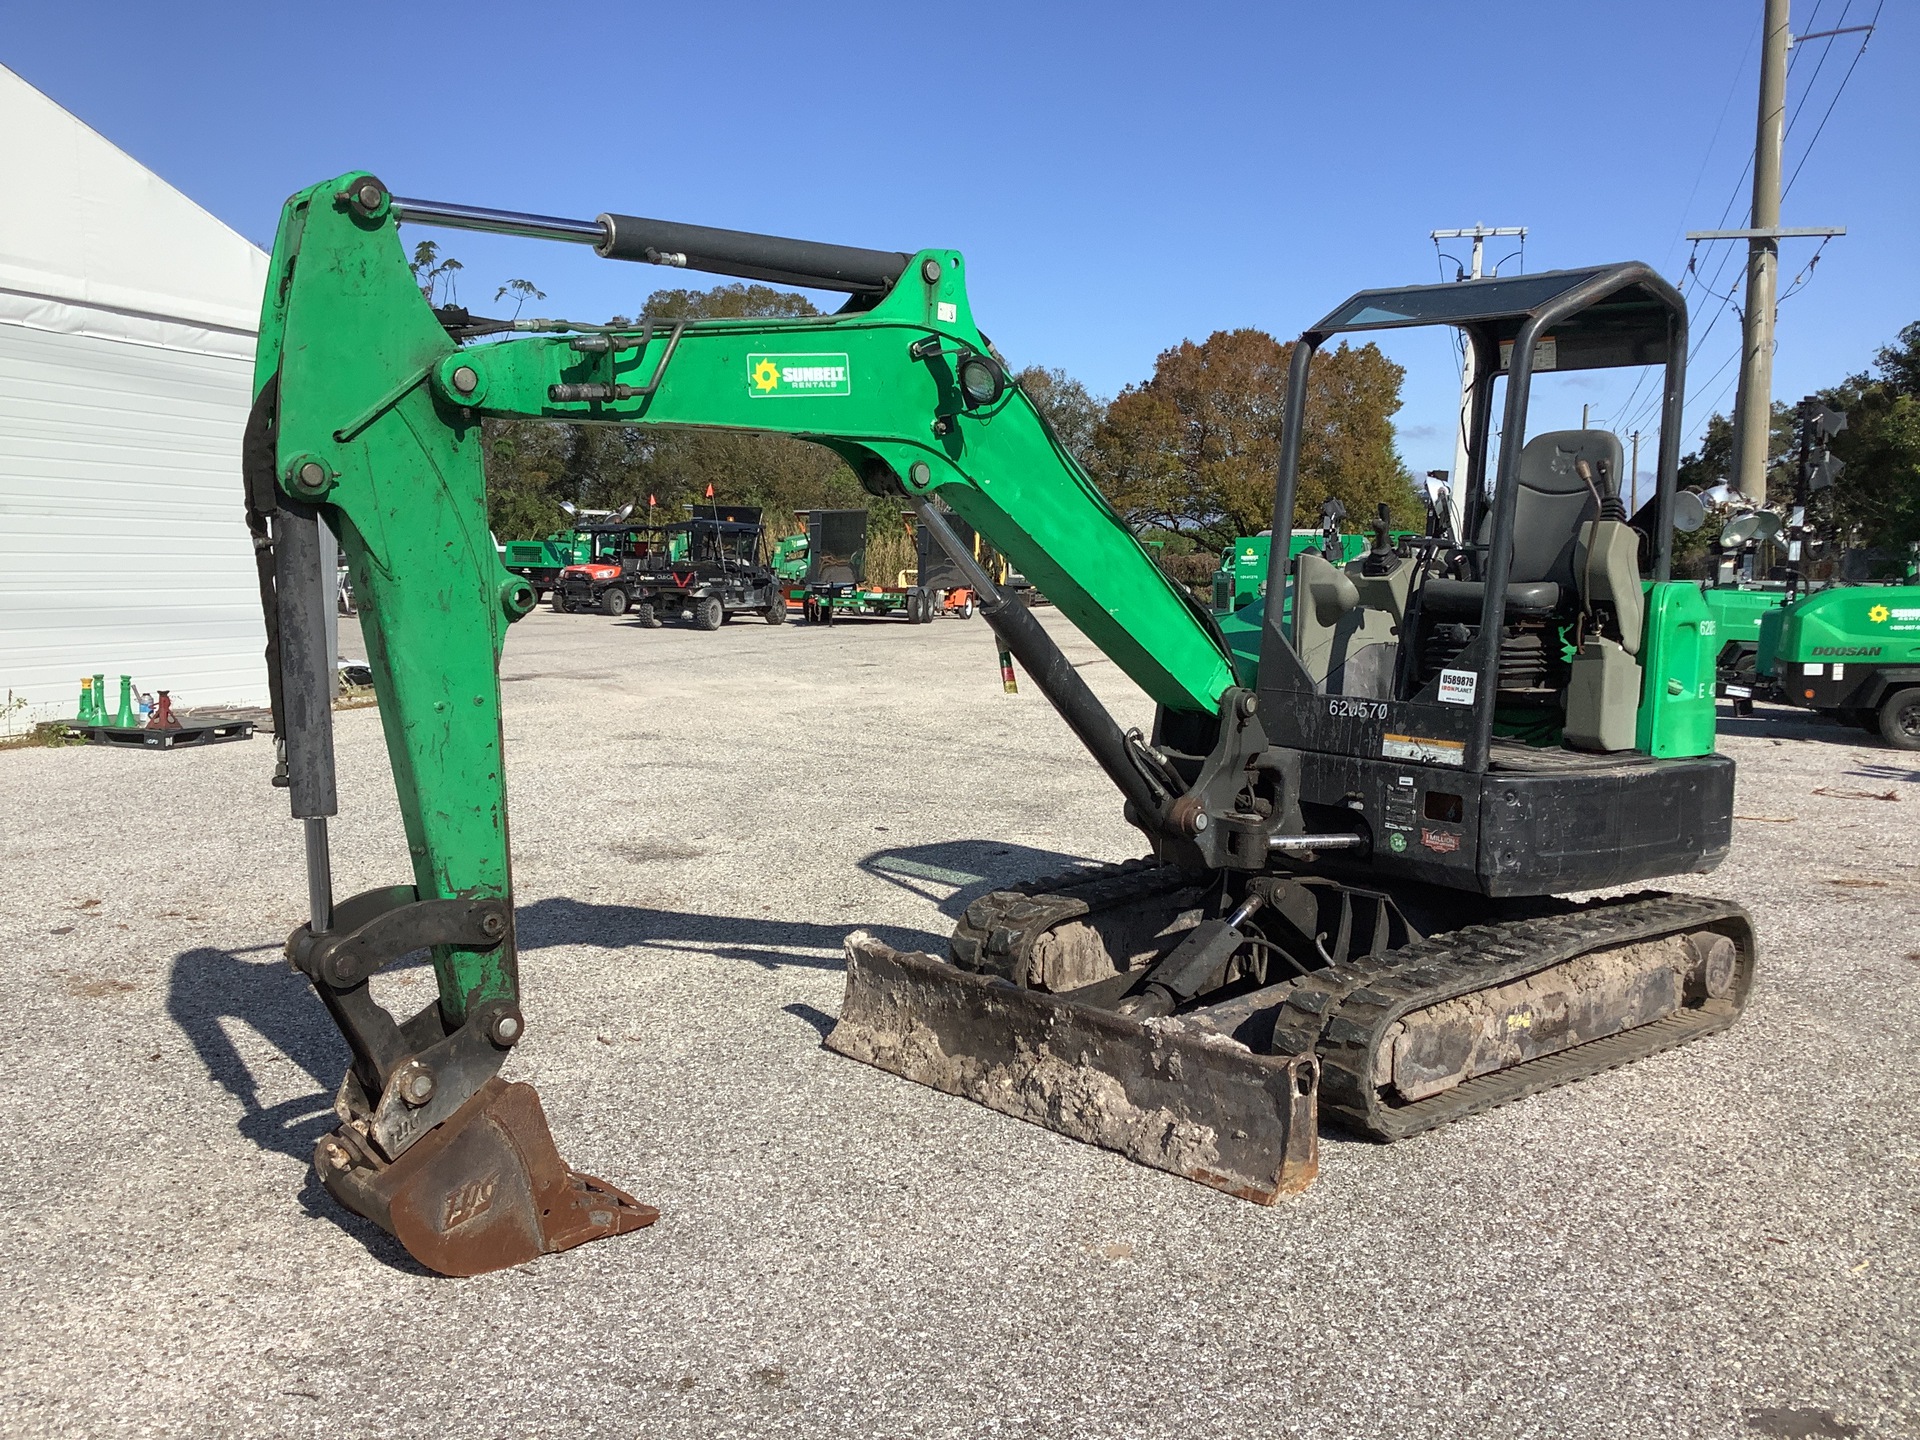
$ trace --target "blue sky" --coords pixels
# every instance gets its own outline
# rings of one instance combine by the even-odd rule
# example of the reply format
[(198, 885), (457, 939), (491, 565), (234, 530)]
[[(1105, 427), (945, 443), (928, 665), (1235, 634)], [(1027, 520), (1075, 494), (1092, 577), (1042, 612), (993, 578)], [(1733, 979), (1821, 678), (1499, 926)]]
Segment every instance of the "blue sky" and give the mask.
[[(1440, 279), (1430, 229), (1527, 224), (1526, 269), (1644, 258), (1679, 279), (1689, 254), (1682, 231), (1745, 223), (1742, 170), (1752, 145), (1761, 0), (1499, 4), (1093, 4), (510, 6), (52, 4), (0, 0), (0, 60), (249, 237), (268, 242), (280, 201), (294, 188), (356, 166), (375, 170), (399, 193), (587, 218), (611, 210), (887, 248), (951, 245), (967, 252), (976, 316), (1011, 361), (1062, 366), (1103, 395), (1149, 375), (1156, 352), (1182, 339), (1249, 324), (1289, 338), (1359, 287)], [(1785, 203), (1786, 224), (1846, 224), (1804, 291), (1782, 304), (1774, 394), (1787, 401), (1856, 369), (1920, 311), (1920, 105), (1913, 5), (1893, 0)], [(462, 300), (484, 310), (501, 280), (524, 275), (550, 293), (538, 310), (586, 319), (632, 310), (656, 284), (699, 279), (596, 260), (581, 249), (434, 231), (466, 267)], [(1392, 342), (1411, 369), (1400, 423), (1402, 452), (1416, 470), (1451, 464), (1451, 351), (1431, 332)], [(1859, 45), (1852, 36), (1801, 47), (1789, 82), (1791, 175)], [(1614, 421), (1633, 379), (1617, 373), (1562, 378), (1537, 403), (1534, 425)], [(1723, 313), (1694, 359), (1688, 438), (1730, 401), (1737, 322)], [(1795, 0), (1796, 32), (1864, 22), (1877, 0)], [(1813, 254), (1811, 242), (1786, 243), (1783, 280)], [(1693, 316), (1697, 334), (1722, 306), (1701, 290)], [(1738, 288), (1742, 261), (1734, 256), (1712, 289)], [(1709, 276), (1726, 246), (1700, 251)]]

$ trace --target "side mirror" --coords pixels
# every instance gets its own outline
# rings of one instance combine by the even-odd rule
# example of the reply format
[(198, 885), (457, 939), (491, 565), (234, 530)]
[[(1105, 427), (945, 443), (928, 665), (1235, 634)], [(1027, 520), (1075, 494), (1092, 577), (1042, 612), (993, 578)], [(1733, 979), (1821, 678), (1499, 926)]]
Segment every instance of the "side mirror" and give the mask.
[(1444, 478), (1446, 472), (1431, 472), (1424, 483), (1425, 496), (1428, 514), (1427, 532), (1430, 537), (1452, 540), (1452, 504), (1451, 489)]

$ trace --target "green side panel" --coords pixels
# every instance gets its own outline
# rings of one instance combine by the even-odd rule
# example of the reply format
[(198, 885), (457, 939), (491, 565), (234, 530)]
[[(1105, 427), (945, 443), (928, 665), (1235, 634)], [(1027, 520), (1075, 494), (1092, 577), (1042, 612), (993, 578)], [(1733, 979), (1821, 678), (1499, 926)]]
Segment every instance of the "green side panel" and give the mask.
[(1838, 586), (1804, 595), (1782, 610), (1777, 639), (1770, 651), (1763, 648), (1763, 659), (1785, 665), (1802, 665), (1839, 660), (1879, 666), (1920, 664), (1920, 586)]
[(1721, 647), (1730, 642), (1756, 643), (1760, 636), (1762, 622), (1767, 615), (1779, 609), (1788, 598), (1785, 589), (1746, 589), (1730, 587), (1712, 587), (1702, 593), (1714, 622)]
[(1714, 751), (1716, 716), (1714, 693), (1716, 662), (1721, 643), (1713, 616), (1697, 584), (1672, 581), (1648, 585), (1646, 631), (1642, 649), (1643, 689), (1636, 734), (1636, 748), (1659, 759), (1708, 755)]
[(1778, 654), (1787, 617), (1787, 608), (1775, 608), (1762, 616), (1758, 629), (1755, 670), (1758, 677), (1775, 678), (1775, 658)]

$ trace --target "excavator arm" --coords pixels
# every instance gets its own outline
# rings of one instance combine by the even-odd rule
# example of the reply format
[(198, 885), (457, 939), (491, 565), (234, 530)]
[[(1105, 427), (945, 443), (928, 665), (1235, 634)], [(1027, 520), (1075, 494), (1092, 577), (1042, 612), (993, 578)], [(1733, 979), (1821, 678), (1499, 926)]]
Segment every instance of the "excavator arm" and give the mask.
[[(311, 919), (287, 943), (347, 1037), (354, 1059), (336, 1106), (342, 1126), (319, 1143), (315, 1166), (335, 1198), (391, 1229), (424, 1264), (470, 1274), (650, 1222), (649, 1208), (561, 1165), (532, 1091), (497, 1078), (507, 1053), (521, 1038), (497, 660), (509, 625), (534, 607), (533, 588), (504, 568), (487, 526), (482, 427), (488, 417), (713, 428), (791, 435), (835, 450), (874, 493), (905, 498), (940, 536), (933, 495), (974, 525), (1165, 710), (1209, 719), (1240, 694), (1232, 657), (1206, 611), (1161, 571), (1005, 372), (972, 318), (961, 255), (944, 249), (899, 256), (618, 217), (572, 223), (397, 199), (371, 175), (352, 173), (292, 196), (279, 222), (264, 308), (246, 460), (249, 515), (263, 563), (282, 783), (307, 831)], [(429, 307), (411, 273), (395, 229), (402, 219), (591, 240), (606, 255), (847, 290), (850, 307), (832, 316), (607, 326), (485, 321)], [(411, 860), (412, 882), (333, 902), (325, 822), (335, 812), (320, 527), (331, 529), (348, 555)], [(1126, 796), (1129, 817), (1165, 855), (1192, 848), (1207, 819), (1177, 774), (1135, 735), (1122, 733), (1029, 613), (977, 577), (988, 619)], [(372, 1001), (367, 982), (379, 968), (431, 948), (438, 999), (403, 1022)]]

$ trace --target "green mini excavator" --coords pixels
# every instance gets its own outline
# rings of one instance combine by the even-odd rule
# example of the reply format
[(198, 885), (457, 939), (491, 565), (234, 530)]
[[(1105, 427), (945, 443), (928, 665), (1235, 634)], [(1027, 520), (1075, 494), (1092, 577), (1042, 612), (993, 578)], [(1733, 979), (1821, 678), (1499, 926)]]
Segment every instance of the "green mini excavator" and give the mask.
[[(580, 221), (397, 197), (375, 176), (354, 172), (292, 196), (275, 237), (244, 456), (247, 509), (261, 568), (281, 784), (306, 832), (310, 917), (286, 946), (345, 1036), (352, 1058), (313, 1163), (327, 1190), (442, 1273), (475, 1274), (651, 1223), (655, 1210), (561, 1162), (536, 1094), (500, 1073), (527, 1030), (519, 1003), (497, 665), (507, 627), (535, 605), (533, 586), (504, 568), (486, 527), (481, 433), (488, 417), (707, 427), (792, 435), (833, 449), (872, 492), (909, 505), (968, 580), (987, 620), (1116, 787), (1148, 858), (1018, 885), (971, 903), (943, 956), (901, 953), (855, 933), (833, 1050), (1249, 1199), (1266, 1203), (1312, 1180), (1320, 1121), (1392, 1140), (1716, 1031), (1737, 1016), (1751, 985), (1756, 943), (1740, 908), (1697, 895), (1613, 889), (1714, 868), (1730, 845), (1733, 765), (1713, 752), (1713, 629), (1697, 587), (1668, 580), (1687, 320), (1680, 295), (1640, 263), (1360, 293), (1306, 332), (1293, 352), (1272, 532), (1292, 531), (1310, 363), (1332, 335), (1400, 326), (1453, 325), (1477, 357), (1463, 533), (1378, 539), (1353, 561), (1308, 550), (1257, 607), (1218, 618), (1162, 572), (1001, 366), (973, 319), (959, 253), (874, 251), (611, 214)], [(604, 324), (484, 319), (422, 298), (395, 230), (404, 221), (588, 244), (602, 256), (846, 294), (830, 316)], [(336, 811), (320, 526), (349, 554), (412, 867), (403, 883), (335, 900), (326, 822)], [(1620, 503), (1620, 443), (1605, 431), (1527, 433), (1533, 372), (1627, 365), (1662, 367), (1665, 385), (1654, 518), (1636, 531)], [(988, 540), (1157, 703), (1150, 736), (1116, 724), (1031, 612), (1002, 593), (944, 517), (951, 511)], [(392, 1015), (368, 991), (375, 973), (423, 950), (431, 953), (438, 995), (413, 1016)]]

